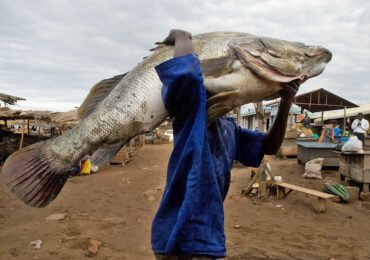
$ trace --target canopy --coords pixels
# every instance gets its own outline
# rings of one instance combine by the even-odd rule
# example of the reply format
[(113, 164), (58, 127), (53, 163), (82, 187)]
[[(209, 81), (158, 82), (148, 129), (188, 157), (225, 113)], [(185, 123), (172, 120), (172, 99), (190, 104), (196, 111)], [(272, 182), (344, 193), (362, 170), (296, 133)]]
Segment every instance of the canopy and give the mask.
[(338, 109), (358, 107), (359, 106), (355, 104), (326, 90), (322, 88), (316, 90), (299, 95), (298, 95), (293, 99), (293, 103), (303, 108), (312, 112), (317, 112), (333, 110)]

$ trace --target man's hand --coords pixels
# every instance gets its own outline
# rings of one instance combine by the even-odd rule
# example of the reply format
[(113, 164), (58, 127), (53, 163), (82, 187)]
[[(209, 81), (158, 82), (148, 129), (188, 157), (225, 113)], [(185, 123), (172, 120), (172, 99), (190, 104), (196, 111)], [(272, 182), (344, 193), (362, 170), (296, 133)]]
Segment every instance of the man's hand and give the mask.
[(160, 42), (156, 44), (174, 45), (175, 45), (176, 41), (179, 40), (187, 40), (192, 39), (192, 37), (191, 33), (180, 29), (172, 29), (169, 33), (169, 35), (161, 42)]
[(169, 34), (163, 41), (161, 44), (170, 45), (175, 45), (174, 57), (176, 57), (183, 56), (188, 54), (195, 53), (192, 41), (192, 37), (190, 33), (186, 31), (178, 29), (172, 29)]
[(300, 84), (300, 80), (297, 79), (290, 82), (282, 84), (283, 89), (280, 91), (280, 95), (283, 102), (290, 101), (293, 99), (298, 91)]

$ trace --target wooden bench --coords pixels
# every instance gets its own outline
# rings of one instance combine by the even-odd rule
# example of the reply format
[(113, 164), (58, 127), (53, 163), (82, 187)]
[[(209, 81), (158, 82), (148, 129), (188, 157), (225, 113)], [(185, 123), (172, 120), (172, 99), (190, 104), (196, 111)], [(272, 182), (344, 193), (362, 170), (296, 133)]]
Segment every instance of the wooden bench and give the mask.
[(330, 194), (310, 189), (298, 186), (283, 182), (275, 182), (275, 184), (277, 188), (277, 197), (278, 199), (282, 199), (286, 197), (286, 196), (290, 194), (290, 192), (294, 190), (300, 192), (305, 193), (305, 194), (317, 197), (317, 201), (313, 201), (313, 206), (316, 211), (320, 213), (326, 211), (326, 200), (335, 197), (335, 196)]

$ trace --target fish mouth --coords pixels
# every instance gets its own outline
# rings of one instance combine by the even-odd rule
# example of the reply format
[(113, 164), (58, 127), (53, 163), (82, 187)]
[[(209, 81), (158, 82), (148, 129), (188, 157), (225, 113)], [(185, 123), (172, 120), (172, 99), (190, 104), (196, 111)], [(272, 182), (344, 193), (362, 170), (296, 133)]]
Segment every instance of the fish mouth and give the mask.
[(325, 48), (320, 46), (316, 47), (309, 46), (305, 46), (303, 49), (304, 52), (307, 57), (321, 57), (323, 58), (325, 63), (329, 63), (331, 61), (333, 54), (332, 56), (332, 52)]

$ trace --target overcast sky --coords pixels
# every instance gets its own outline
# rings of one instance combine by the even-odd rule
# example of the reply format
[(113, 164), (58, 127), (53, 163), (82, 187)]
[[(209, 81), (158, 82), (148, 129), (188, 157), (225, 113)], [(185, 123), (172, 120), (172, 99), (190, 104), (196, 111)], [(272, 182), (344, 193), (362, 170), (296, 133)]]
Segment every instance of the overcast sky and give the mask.
[(370, 1), (351, 0), (324, 1), (320, 0), (262, 1), (230, 0), (226, 1), (196, 0), (179, 1), (99, 0), (92, 1), (82, 0), (32, 0), (0, 0), (0, 92), (22, 97), (28, 99), (11, 108), (63, 111), (79, 106), (93, 84), (102, 79), (128, 71), (146, 56), (155, 41), (162, 40), (171, 28), (182, 28), (190, 31), (194, 34), (213, 31), (237, 31), (324, 46), (333, 52), (333, 58), (322, 75), (309, 81), (302, 85), (299, 94), (322, 87), (357, 104), (370, 103)]

